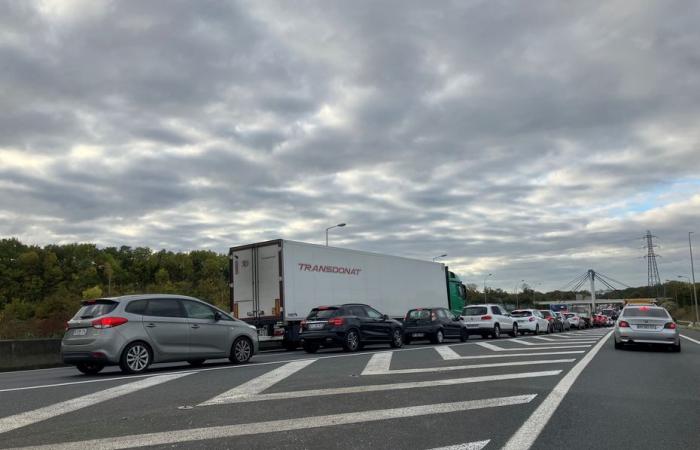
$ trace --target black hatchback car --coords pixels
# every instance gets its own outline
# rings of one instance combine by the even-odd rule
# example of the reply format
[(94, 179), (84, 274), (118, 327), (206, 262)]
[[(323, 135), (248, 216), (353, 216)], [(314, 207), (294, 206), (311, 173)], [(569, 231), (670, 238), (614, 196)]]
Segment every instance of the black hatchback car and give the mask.
[(423, 339), (429, 339), (432, 343), (437, 344), (441, 343), (447, 338), (459, 339), (463, 342), (468, 339), (468, 333), (460, 319), (444, 307), (434, 307), (432, 308), (418, 308), (408, 311), (404, 320), (404, 343), (409, 344), (412, 340)]
[(346, 351), (352, 352), (361, 349), (365, 344), (380, 343), (389, 343), (394, 349), (403, 346), (403, 328), (401, 323), (377, 311), (373, 308), (364, 304), (344, 304), (335, 306), (323, 306), (312, 309), (306, 319), (302, 321), (300, 326), (302, 346), (307, 353), (315, 353), (320, 346), (329, 347), (341, 347)]

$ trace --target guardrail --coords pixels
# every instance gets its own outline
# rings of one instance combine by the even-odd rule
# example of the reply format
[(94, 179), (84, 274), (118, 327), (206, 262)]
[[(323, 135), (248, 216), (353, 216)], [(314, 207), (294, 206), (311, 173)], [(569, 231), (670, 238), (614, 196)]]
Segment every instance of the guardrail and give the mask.
[(0, 340), (0, 371), (4, 371), (52, 367), (63, 365), (60, 350), (61, 339), (31, 339), (27, 340)]

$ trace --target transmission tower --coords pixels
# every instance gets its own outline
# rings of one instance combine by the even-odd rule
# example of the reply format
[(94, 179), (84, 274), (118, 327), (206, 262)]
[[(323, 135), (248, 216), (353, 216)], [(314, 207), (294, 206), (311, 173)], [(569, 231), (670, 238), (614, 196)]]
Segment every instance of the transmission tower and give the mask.
[(655, 293), (656, 298), (659, 298), (659, 295), (661, 284), (658, 268), (656, 260), (656, 256), (654, 249), (656, 246), (653, 241), (656, 237), (648, 230), (644, 238), (646, 241), (647, 253), (646, 257), (648, 265), (648, 286), (650, 293)]

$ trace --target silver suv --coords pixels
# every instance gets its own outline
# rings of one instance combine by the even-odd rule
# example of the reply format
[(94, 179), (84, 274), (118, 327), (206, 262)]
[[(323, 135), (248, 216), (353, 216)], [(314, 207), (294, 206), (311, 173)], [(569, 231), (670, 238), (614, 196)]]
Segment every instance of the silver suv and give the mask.
[(128, 373), (143, 373), (152, 363), (186, 361), (195, 366), (202, 365), (206, 359), (229, 358), (232, 363), (246, 363), (258, 350), (258, 340), (255, 328), (196, 298), (163, 294), (150, 294), (115, 297), (86, 301), (72, 319), (68, 322), (61, 346), (63, 361), (76, 366), (78, 370), (86, 374), (96, 374), (108, 365), (119, 365), (122, 371)]

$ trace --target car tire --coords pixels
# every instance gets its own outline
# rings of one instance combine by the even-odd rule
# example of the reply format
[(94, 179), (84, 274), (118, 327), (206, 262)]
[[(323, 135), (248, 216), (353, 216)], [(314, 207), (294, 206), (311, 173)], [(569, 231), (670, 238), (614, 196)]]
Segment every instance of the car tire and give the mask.
[(512, 328), (510, 335), (512, 337), (517, 337), (518, 333), (518, 328), (517, 323), (513, 323)]
[(247, 363), (253, 355), (253, 345), (249, 338), (245, 337), (238, 337), (233, 343), (231, 349), (229, 359), (232, 363), (236, 364), (240, 364)]
[[(403, 345), (403, 335), (400, 329), (397, 328), (392, 331), (392, 338), (390, 344), (392, 349), (393, 348), (401, 348)], [(437, 330), (440, 331), (442, 330)]]
[(533, 331), (533, 335), (538, 335), (540, 332), (539, 324), (537, 324), (535, 330)]
[(615, 340), (614, 343), (614, 348), (617, 350), (619, 350), (623, 348), (623, 344), (622, 343)]
[(672, 348), (672, 352), (676, 352), (677, 353), (681, 352), (681, 344), (679, 340), (679, 343), (677, 345), (673, 345)]
[(86, 375), (95, 375), (101, 371), (105, 366), (104, 364), (91, 362), (83, 362), (77, 364), (76, 367), (80, 372)]
[(444, 341), (444, 334), (443, 330), (439, 329), (434, 333), (434, 334), (431, 339), (432, 344), (442, 344)]
[(469, 335), (466, 330), (462, 329), (460, 335), (460, 340), (461, 342), (465, 342), (468, 340), (469, 336)]
[(360, 349), (361, 344), (360, 343), (360, 339), (359, 335), (357, 331), (352, 329), (347, 332), (343, 341), (343, 350), (349, 352), (354, 352)]
[(307, 353), (311, 354), (316, 353), (319, 349), (319, 344), (315, 343), (308, 342), (304, 342), (302, 345), (303, 350)]
[(297, 349), (298, 347), (298, 342), (292, 341), (287, 341), (285, 342), (284, 342), (283, 346), (286, 351), (293, 351)]
[(192, 366), (195, 367), (199, 367), (203, 365), (205, 361), (205, 359), (192, 359), (194, 360), (190, 360), (186, 361)]
[(128, 374), (136, 374), (145, 372), (152, 362), (153, 358), (151, 348), (145, 342), (137, 341), (127, 345), (122, 352), (119, 364), (121, 371)]
[(499, 339), (500, 337), (500, 328), (499, 324), (495, 324), (493, 329), (491, 333), (491, 335), (493, 339)]

